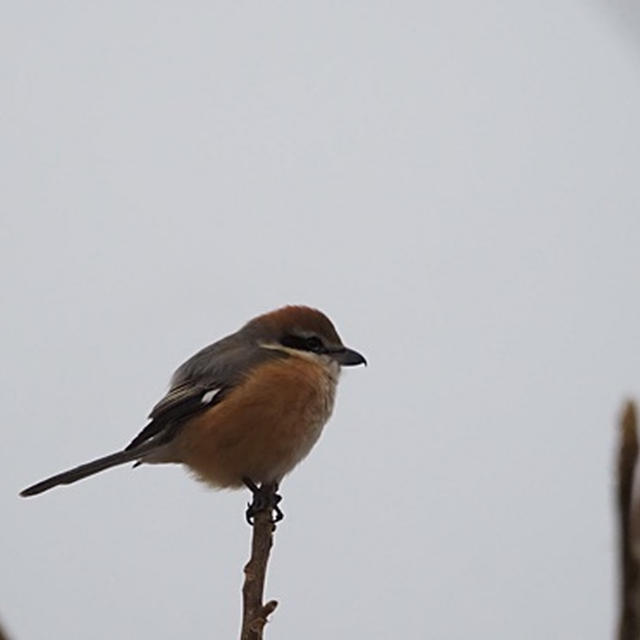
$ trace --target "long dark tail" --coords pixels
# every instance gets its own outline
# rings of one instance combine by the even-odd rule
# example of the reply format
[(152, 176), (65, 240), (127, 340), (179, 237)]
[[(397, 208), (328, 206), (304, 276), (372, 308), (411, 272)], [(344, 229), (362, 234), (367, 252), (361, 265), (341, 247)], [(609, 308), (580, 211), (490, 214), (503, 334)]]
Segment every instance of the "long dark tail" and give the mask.
[(128, 451), (122, 451), (111, 454), (78, 466), (55, 475), (39, 482), (21, 491), (20, 495), (24, 497), (31, 496), (41, 493), (59, 485), (66, 484), (70, 484), (109, 468), (129, 462), (133, 460), (137, 460), (152, 447), (144, 446)]

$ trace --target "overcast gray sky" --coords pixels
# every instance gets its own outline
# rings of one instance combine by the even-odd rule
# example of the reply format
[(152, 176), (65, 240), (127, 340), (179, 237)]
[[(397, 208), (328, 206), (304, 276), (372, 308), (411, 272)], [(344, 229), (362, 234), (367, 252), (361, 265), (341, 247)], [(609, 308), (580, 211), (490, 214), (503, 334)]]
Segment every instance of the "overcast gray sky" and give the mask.
[(251, 533), (243, 517), (246, 494), (209, 492), (177, 467), (131, 469), (124, 467), (28, 501), (17, 498), (17, 490), (45, 475), (121, 447), (139, 430), (175, 366), (200, 347), (234, 330), (251, 316), (286, 303), (309, 303), (331, 314), (347, 343), (368, 355), (370, 368), (349, 371), (342, 380), (336, 411), (315, 451), (282, 486), (287, 518), (278, 530), (266, 594), (282, 601), (268, 629), (268, 638), (598, 639), (611, 637), (615, 619), (615, 542), (611, 508), (613, 424), (623, 398), (640, 391), (640, 97), (639, 50), (631, 29), (596, 1), (343, 3), (147, 2), (68, 2), (10, 3), (0, 26), (1, 221), (3, 446), (0, 455), (2, 530), (0, 616), (14, 639), (236, 637), (240, 612), (239, 589)]

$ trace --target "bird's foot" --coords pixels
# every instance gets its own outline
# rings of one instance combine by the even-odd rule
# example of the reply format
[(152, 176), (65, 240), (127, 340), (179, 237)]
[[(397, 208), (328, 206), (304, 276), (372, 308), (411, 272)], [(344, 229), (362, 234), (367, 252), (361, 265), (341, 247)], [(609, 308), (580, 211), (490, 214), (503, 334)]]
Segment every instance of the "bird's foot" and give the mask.
[(244, 483), (252, 493), (252, 502), (247, 504), (246, 519), (249, 524), (253, 526), (257, 514), (268, 509), (273, 514), (271, 520), (272, 524), (276, 524), (284, 518), (284, 514), (278, 506), (283, 497), (277, 493), (278, 486), (277, 483), (256, 485), (250, 478), (244, 478)]

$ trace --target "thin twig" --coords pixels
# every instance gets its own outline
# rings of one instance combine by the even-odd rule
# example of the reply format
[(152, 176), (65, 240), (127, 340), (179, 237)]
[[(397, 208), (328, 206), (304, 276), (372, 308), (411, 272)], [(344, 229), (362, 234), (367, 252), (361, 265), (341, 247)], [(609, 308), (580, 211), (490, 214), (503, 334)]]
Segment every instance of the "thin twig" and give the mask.
[(632, 525), (632, 505), (634, 474), (638, 458), (638, 440), (636, 410), (633, 402), (628, 402), (624, 410), (620, 424), (620, 443), (618, 455), (618, 482), (617, 491), (619, 526), (620, 575), (620, 603), (619, 640), (640, 640), (640, 631), (638, 601), (639, 594), (638, 581), (640, 570), (638, 559), (634, 554), (631, 531)]
[[(245, 579), (242, 589), (243, 601), (243, 610), (241, 640), (262, 640), (264, 627), (268, 620), (268, 616), (273, 612), (278, 604), (274, 599), (263, 604), (263, 596), (268, 560), (273, 541), (275, 526), (272, 521), (272, 510), (268, 508), (261, 511), (254, 516), (251, 556), (244, 569)], [(275, 495), (276, 486), (267, 485), (261, 488), (266, 492), (271, 496)]]

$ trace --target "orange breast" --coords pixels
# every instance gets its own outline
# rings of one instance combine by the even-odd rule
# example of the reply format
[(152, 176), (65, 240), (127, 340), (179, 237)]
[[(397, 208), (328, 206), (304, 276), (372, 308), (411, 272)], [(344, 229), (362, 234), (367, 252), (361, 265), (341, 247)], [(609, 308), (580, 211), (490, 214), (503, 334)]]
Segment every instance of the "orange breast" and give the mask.
[(203, 480), (214, 486), (224, 487), (241, 486), (243, 477), (249, 477), (255, 482), (269, 482), (278, 481), (306, 456), (318, 438), (332, 410), (338, 373), (306, 359), (291, 357), (261, 365), (217, 405), (194, 418), (182, 428), (172, 445), (172, 453)]

